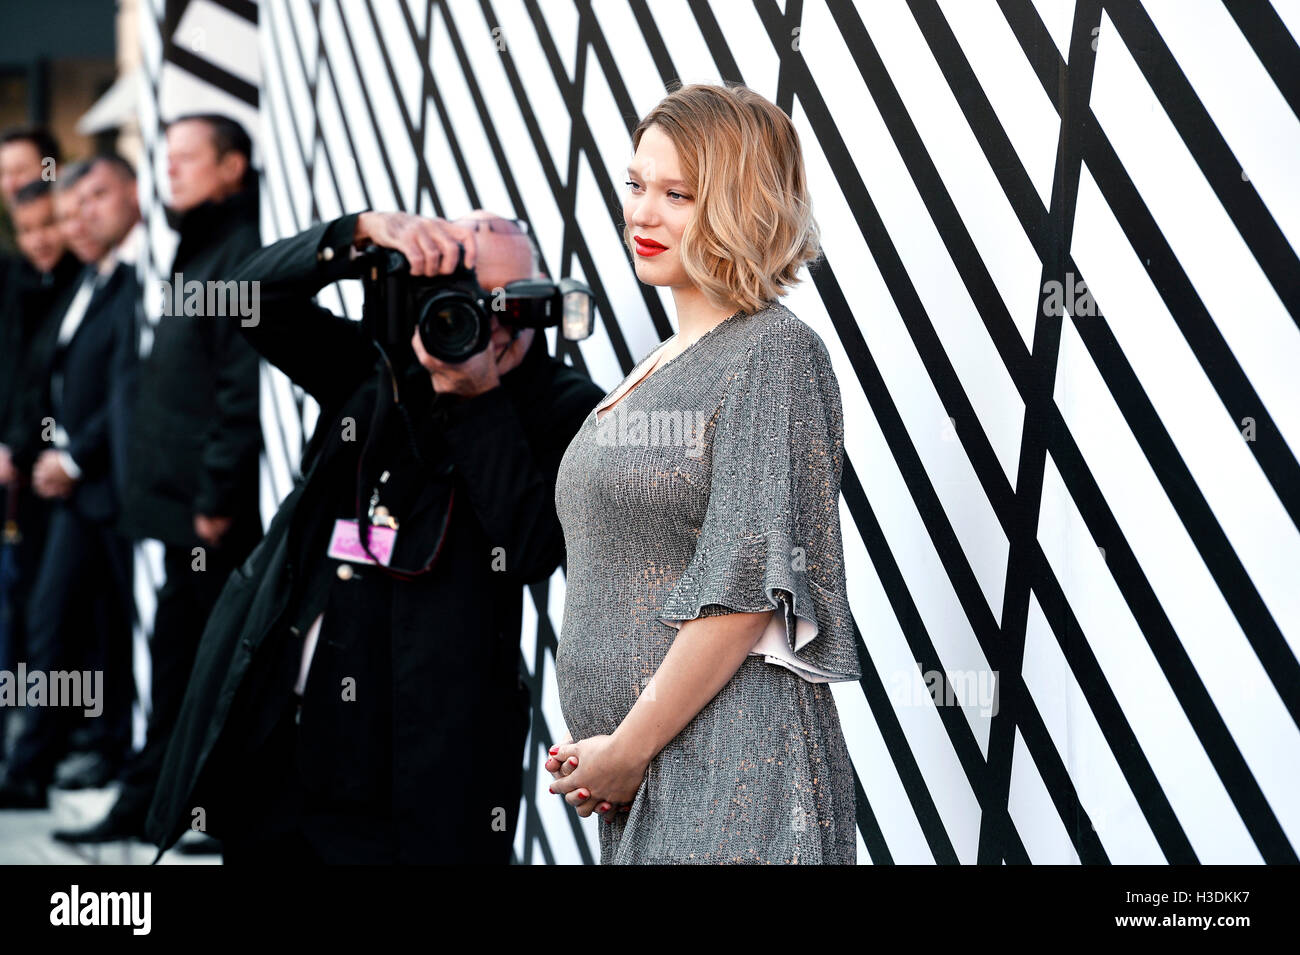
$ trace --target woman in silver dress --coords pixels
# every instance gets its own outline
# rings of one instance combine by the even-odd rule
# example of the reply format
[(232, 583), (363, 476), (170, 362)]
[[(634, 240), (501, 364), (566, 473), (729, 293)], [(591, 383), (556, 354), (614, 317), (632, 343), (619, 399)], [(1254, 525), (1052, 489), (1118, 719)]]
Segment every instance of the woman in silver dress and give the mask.
[(847, 598), (839, 517), (844, 427), (838, 385), (825, 343), (777, 300), (819, 251), (798, 137), (787, 115), (748, 88), (690, 85), (669, 93), (636, 127), (624, 206), (625, 236), (641, 282), (671, 289), (680, 332), (646, 356), (594, 410), (565, 453), (558, 475), (555, 501), (568, 546), (564, 617), (555, 660), (561, 708), (571, 738), (551, 750), (552, 789), (585, 816), (599, 812), (601, 863), (855, 863), (855, 795), (852, 770), (829, 683), (860, 678), (856, 639)]

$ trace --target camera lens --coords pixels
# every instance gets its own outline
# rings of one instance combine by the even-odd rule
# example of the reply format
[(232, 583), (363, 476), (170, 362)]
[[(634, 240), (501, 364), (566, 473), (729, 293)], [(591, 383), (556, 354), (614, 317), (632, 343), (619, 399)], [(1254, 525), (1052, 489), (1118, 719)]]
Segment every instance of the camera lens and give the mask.
[(478, 312), (469, 296), (449, 291), (443, 291), (429, 296), (421, 303), (418, 326), (423, 346), (429, 354), (445, 362), (456, 363), (471, 357), (479, 346), (481, 330)]

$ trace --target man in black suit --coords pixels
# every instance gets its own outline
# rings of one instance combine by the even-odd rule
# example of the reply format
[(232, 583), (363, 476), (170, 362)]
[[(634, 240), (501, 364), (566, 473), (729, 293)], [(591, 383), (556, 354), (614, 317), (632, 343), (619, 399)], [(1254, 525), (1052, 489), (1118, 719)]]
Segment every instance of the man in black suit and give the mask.
[[(133, 681), (130, 663), (131, 588), (128, 543), (116, 532), (118, 489), (114, 486), (111, 411), (116, 384), (109, 370), (122, 338), (133, 322), (141, 292), (134, 268), (142, 236), (133, 170), (120, 156), (100, 156), (88, 162), (82, 175), (62, 177), (56, 188), (65, 204), (75, 196), (79, 216), (68, 235), (79, 256), (91, 261), (59, 323), (49, 366), (48, 414), (30, 424), (24, 441), (12, 450), (16, 468), (30, 469), (33, 490), (53, 503), (47, 542), (31, 597), (27, 633), (27, 670), (47, 673), (84, 667), (102, 674), (102, 714), (92, 721), (103, 762), (102, 783), (111, 779), (127, 750)], [(0, 792), (0, 808), (43, 808), (47, 801), (46, 790), (59, 756), (63, 714), (50, 707), (29, 708)], [(94, 607), (92, 627), (80, 627), (73, 612), (89, 599)]]
[[(145, 818), (206, 620), (231, 570), (243, 561), (262, 533), (258, 507), (258, 464), (261, 436), (258, 414), (259, 356), (242, 336), (230, 299), (220, 315), (205, 314), (209, 303), (217, 304), (206, 290), (227, 279), (236, 265), (260, 247), (255, 173), (251, 166), (251, 141), (242, 127), (225, 116), (202, 114), (172, 120), (166, 131), (171, 199), (167, 215), (181, 236), (165, 289), (164, 313), (153, 329), (149, 350), (136, 369), (127, 453), (122, 527), (131, 538), (163, 541), (165, 581), (159, 592), (150, 645), (152, 666), (151, 703), (145, 747), (127, 762), (118, 798), (106, 816), (88, 827), (53, 832), (54, 838), (71, 844), (143, 837)], [(200, 315), (174, 308), (193, 282), (205, 291)]]
[[(4, 502), (6, 547), (11, 548), (12, 566), (3, 583), (4, 619), (0, 621), (0, 669), (12, 671), (22, 652), (26, 600), (44, 544), (50, 506), (22, 481), (12, 463), (9, 433), (12, 428), (23, 428), (43, 383), (36, 369), (42, 366), (39, 343), (50, 336), (49, 327), (59, 321), (83, 264), (66, 248), (55, 213), (52, 183), (38, 178), (16, 191), (12, 211), (23, 265), (11, 269), (11, 279), (0, 288), (0, 501)], [(8, 707), (0, 707), (0, 757), (5, 753)]]
[[(523, 585), (547, 580), (562, 560), (565, 540), (553, 506), (559, 459), (603, 392), (585, 376), (548, 354), (544, 333), (507, 327), (491, 314), (489, 345), (460, 363), (440, 363), (405, 341), (382, 353), (364, 328), (313, 303), (320, 287), (356, 274), (352, 252), (369, 244), (403, 251), (418, 277), (452, 273), (460, 242), (481, 286), (492, 289), (535, 274), (534, 248), (515, 223), (485, 214), (453, 223), (398, 213), (350, 214), (269, 246), (243, 264), (234, 278), (260, 282), (260, 316), (243, 330), (258, 350), (316, 399), (322, 409), (297, 482), (249, 560), (232, 574), (210, 619), (150, 813), (147, 833), (164, 851), (189, 826), (221, 837), (227, 862), (509, 862), (522, 788), (522, 758), (531, 707), (518, 667)], [(375, 548), (393, 531), (391, 556), (366, 557), (353, 548), (359, 520), (369, 523)]]

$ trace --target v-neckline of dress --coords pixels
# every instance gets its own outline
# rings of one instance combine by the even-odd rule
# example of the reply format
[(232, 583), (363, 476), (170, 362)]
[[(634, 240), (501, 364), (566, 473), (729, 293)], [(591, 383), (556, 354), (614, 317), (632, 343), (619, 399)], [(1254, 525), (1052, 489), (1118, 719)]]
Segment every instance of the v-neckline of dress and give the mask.
[[(719, 322), (661, 365), (657, 363), (648, 371), (631, 384), (625, 384), (611, 397), (612, 403), (605, 405), (598, 405), (593, 409), (592, 416), (597, 424), (603, 421), (604, 417), (610, 413), (635, 391), (639, 389), (652, 375), (657, 374), (684, 356), (725, 324), (743, 312), (738, 310)], [(661, 354), (665, 347), (675, 339), (676, 335), (666, 340), (636, 367), (641, 368), (654, 357)]]

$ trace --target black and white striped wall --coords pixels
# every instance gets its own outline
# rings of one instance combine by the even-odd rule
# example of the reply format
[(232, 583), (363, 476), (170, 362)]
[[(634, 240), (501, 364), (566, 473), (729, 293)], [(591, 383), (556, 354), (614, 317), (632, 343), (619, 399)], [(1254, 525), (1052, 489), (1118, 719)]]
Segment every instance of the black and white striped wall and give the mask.
[[(582, 276), (596, 291), (600, 325), (593, 339), (553, 349), (608, 389), (672, 330), (670, 299), (638, 284), (620, 241), (620, 188), (633, 126), (673, 82), (741, 80), (790, 112), (802, 138), (827, 255), (786, 303), (824, 338), (834, 359), (847, 419), (841, 518), (865, 678), (834, 687), (856, 771), (861, 862), (1295, 862), (1300, 841), (1300, 375), (1300, 187), (1300, 4), (1295, 0), (794, 0), (282, 0), (169, 3), (147, 0), (158, 15), (146, 25), (156, 112), (168, 77), (258, 122), (266, 242), (358, 208), (398, 209), (452, 217), (477, 206), (530, 220), (550, 274)], [(530, 592), (520, 647), (536, 701), (516, 859), (526, 863), (594, 860), (596, 817), (582, 822), (548, 792), (537, 759), (563, 733), (552, 664), (565, 590), (562, 573)], [(277, 372), (264, 372), (264, 517), (288, 491), (317, 409)], [(359, 316), (360, 289), (339, 286), (321, 294), (327, 307)]]

